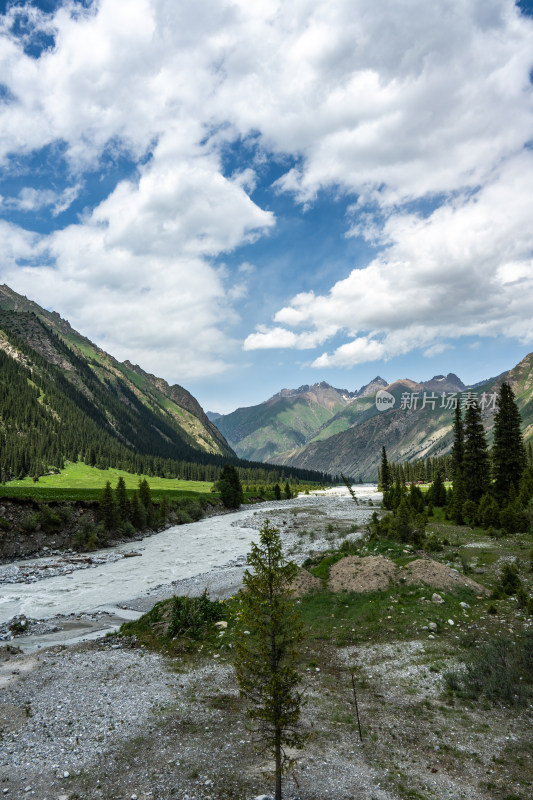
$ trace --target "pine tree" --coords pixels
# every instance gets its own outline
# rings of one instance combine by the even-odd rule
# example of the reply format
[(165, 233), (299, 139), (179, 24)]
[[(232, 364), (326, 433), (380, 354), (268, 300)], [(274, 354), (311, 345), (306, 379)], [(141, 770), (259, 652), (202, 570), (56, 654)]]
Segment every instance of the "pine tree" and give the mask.
[(226, 508), (239, 508), (243, 501), (243, 492), (238, 473), (235, 467), (230, 465), (225, 465), (222, 470), (219, 478), (215, 485), (216, 490), (219, 492), (223, 503)]
[(494, 419), (494, 443), (492, 452), (494, 483), (494, 488), (497, 499), (502, 503), (508, 498), (511, 485), (518, 487), (526, 464), (526, 456), (521, 429), (521, 417), (514, 398), (514, 394), (509, 384), (503, 382), (496, 403), (497, 409)]
[(433, 506), (443, 507), (446, 503), (446, 490), (439, 470), (437, 470), (432, 484), (428, 493), (429, 499)]
[(389, 491), (392, 487), (392, 477), (391, 472), (388, 461), (385, 447), (383, 445), (382, 450), (381, 460), (380, 475), (380, 485), (379, 487), (384, 493)]
[(453, 521), (457, 524), (463, 524), (463, 509), (466, 496), (463, 473), (464, 451), (464, 433), (463, 422), (459, 405), (460, 404), (456, 404), (453, 430), (454, 438), (451, 459), (451, 467), (453, 486), (453, 492), (451, 504), (451, 514)]
[(99, 515), (107, 532), (115, 529), (118, 521), (117, 506), (116, 506), (114, 494), (109, 481), (107, 481), (99, 501)]
[(463, 463), (463, 474), (466, 499), (472, 501), (477, 504), (488, 490), (490, 485), (490, 464), (488, 451), (479, 404), (475, 401), (466, 408), (464, 430), (465, 437)]
[(278, 483), (277, 482), (274, 486), (274, 496), (276, 500), (281, 500), (281, 491), (280, 487)]
[(282, 800), (282, 774), (287, 764), (284, 747), (302, 747), (306, 737), (297, 729), (303, 701), (300, 689), (301, 679), (297, 669), (299, 661), (298, 646), (303, 640), (303, 626), (288, 588), (298, 571), (294, 562), (287, 561), (283, 555), (280, 532), (266, 520), (260, 532), (260, 543), (252, 545), (246, 561), (253, 571), (246, 570), (243, 577), (244, 589), (240, 594), (239, 625), (235, 639), (235, 671), (241, 694), (247, 701), (247, 714), (261, 739), (263, 747), (275, 758), (275, 800)]
[(127, 493), (124, 477), (120, 476), (115, 490), (115, 497), (119, 516), (122, 523), (130, 520), (131, 512), (131, 508)]

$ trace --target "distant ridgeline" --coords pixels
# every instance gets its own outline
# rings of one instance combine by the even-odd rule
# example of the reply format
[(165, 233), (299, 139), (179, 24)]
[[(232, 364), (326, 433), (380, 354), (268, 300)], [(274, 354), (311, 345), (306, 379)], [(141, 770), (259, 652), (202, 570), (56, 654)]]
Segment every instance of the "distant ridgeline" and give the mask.
[(224, 463), (237, 465), (242, 481), (276, 483), (285, 476), (306, 481), (329, 482), (329, 476), (312, 470), (278, 467), (240, 460), (191, 395), (182, 387), (172, 386), (128, 362), (120, 363), (72, 329), (69, 323), (3, 286), (0, 290), (0, 480), (4, 482), (29, 476), (35, 477), (64, 468), (64, 461), (81, 461), (98, 468), (116, 467), (129, 472), (197, 480), (216, 480)]

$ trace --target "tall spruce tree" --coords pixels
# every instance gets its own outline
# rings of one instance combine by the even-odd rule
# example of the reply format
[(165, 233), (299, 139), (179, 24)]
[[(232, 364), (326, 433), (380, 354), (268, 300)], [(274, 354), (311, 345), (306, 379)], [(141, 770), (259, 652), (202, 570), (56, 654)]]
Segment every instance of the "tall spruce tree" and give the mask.
[(494, 441), (492, 454), (494, 485), (494, 491), (499, 502), (506, 502), (512, 485), (517, 491), (527, 460), (521, 429), (521, 418), (511, 386), (507, 382), (503, 382), (496, 403), (497, 410), (494, 419)]
[(301, 747), (307, 737), (297, 729), (303, 700), (300, 685), (298, 645), (303, 641), (303, 626), (289, 588), (297, 572), (296, 564), (284, 558), (279, 529), (272, 527), (267, 519), (260, 532), (260, 543), (252, 545), (246, 561), (253, 571), (246, 570), (243, 577), (244, 589), (240, 594), (239, 623), (235, 638), (235, 671), (241, 694), (247, 700), (247, 715), (260, 737), (262, 744), (275, 758), (275, 800), (282, 800), (282, 775), (286, 761), (284, 747)]
[(238, 473), (235, 467), (231, 465), (225, 465), (222, 470), (219, 478), (215, 485), (216, 489), (220, 492), (221, 498), (223, 503), (226, 508), (239, 508), (243, 501), (243, 492)]
[(472, 501), (477, 504), (488, 490), (490, 485), (490, 463), (488, 449), (482, 419), (480, 405), (474, 400), (466, 409), (465, 413), (464, 428), (465, 442), (464, 440), (463, 474), (466, 499)]
[(464, 454), (464, 429), (460, 406), (457, 404), (455, 411), (453, 431), (454, 437), (452, 452), (452, 471), (453, 491), (451, 511), (452, 519), (458, 524), (463, 524), (463, 506), (466, 499), (463, 470)]
[(382, 450), (381, 458), (380, 477), (380, 488), (384, 493), (389, 491), (392, 487), (392, 476), (388, 461), (385, 447), (383, 445)]

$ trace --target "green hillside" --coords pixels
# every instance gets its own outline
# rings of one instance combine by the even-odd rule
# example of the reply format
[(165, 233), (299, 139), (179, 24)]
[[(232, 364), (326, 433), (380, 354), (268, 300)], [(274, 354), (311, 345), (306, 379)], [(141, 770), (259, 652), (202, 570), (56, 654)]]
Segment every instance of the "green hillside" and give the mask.
[[(334, 474), (343, 473), (366, 480), (375, 480), (382, 446), (386, 447), (388, 456), (392, 461), (399, 462), (450, 453), (452, 441), (453, 408), (442, 407), (442, 401), (437, 401), (434, 408), (429, 404), (422, 408), (425, 384), (399, 381), (387, 388), (395, 398), (394, 408), (385, 412), (377, 411), (375, 397), (355, 399), (352, 404), (337, 415), (305, 446), (280, 454), (272, 460), (279, 464), (326, 470)], [(487, 399), (495, 393), (505, 379), (512, 385), (521, 414), (525, 439), (530, 440), (533, 436), (533, 354), (529, 354), (517, 366), (497, 378), (475, 387), (472, 391), (479, 400), (484, 392)], [(494, 409), (488, 401), (482, 414), (489, 445), (492, 440)], [(401, 408), (401, 402), (403, 393), (409, 394), (414, 391), (419, 394), (418, 408)], [(461, 400), (462, 393), (456, 394)]]
[(341, 390), (335, 389), (323, 383), (312, 386), (304, 386), (294, 391), (284, 390), (260, 405), (240, 409), (216, 419), (215, 424), (240, 457), (255, 460), (270, 460), (280, 453), (300, 446), (308, 441), (342, 409), (346, 406), (347, 400)]
[[(278, 481), (281, 476), (276, 467), (240, 461), (217, 428), (210, 422), (194, 397), (183, 387), (169, 383), (128, 362), (120, 363), (77, 332), (54, 312), (49, 312), (4, 286), (0, 286), (0, 479), (3, 483), (29, 477), (34, 478), (62, 470), (65, 462), (79, 462), (106, 470), (111, 466), (132, 473), (204, 481), (216, 480), (222, 465), (228, 461), (238, 465), (243, 479), (249, 482)], [(297, 479), (324, 482), (325, 476), (296, 469), (290, 471)]]

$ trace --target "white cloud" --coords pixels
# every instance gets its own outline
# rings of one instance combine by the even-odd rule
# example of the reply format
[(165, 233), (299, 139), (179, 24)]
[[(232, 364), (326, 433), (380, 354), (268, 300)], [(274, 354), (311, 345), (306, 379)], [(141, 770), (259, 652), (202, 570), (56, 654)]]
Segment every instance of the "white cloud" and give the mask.
[[(228, 326), (237, 320), (231, 303), (242, 296), (243, 284), (226, 289), (223, 274), (212, 267), (205, 257), (233, 249), (236, 245), (253, 238), (273, 224), (273, 216), (254, 205), (239, 184), (221, 177), (215, 157), (198, 148), (187, 162), (172, 159), (172, 132), (162, 137), (151, 161), (142, 169), (138, 182), (121, 182), (112, 194), (81, 222), (46, 236), (21, 239), (13, 248), (12, 266), (4, 269), (4, 278), (10, 286), (65, 314), (76, 327), (119, 358), (132, 358), (177, 381), (223, 372), (228, 362), (228, 353), (236, 346), (227, 333)], [(54, 266), (19, 268), (15, 262), (20, 257), (39, 258), (45, 254)], [(9, 234), (17, 230), (11, 225)]]
[[(327, 295), (301, 294), (294, 297), (290, 305), (277, 312), (274, 321), (306, 330), (298, 333), (299, 341), (329, 329), (334, 333), (345, 331), (353, 340), (339, 347), (332, 355), (324, 354), (314, 361), (314, 366), (346, 366), (367, 361), (371, 355), (387, 358), (418, 348), (429, 348), (433, 354), (444, 340), (467, 335), (516, 337), (525, 343), (533, 342), (530, 306), (533, 295), (533, 231), (529, 223), (533, 162), (533, 152), (525, 151), (503, 165), (484, 189), (471, 196), (464, 196), (437, 209), (426, 219), (411, 213), (391, 215), (384, 227), (384, 236), (392, 243), (365, 268), (353, 270), (346, 279), (335, 283)], [(248, 345), (264, 347), (270, 339), (269, 332), (259, 330)], [(294, 346), (287, 335), (284, 342), (275, 346)]]
[(332, 331), (308, 332), (299, 334), (284, 328), (277, 327), (273, 328), (269, 328), (266, 326), (258, 326), (257, 332), (249, 335), (244, 342), (244, 350), (268, 349), (273, 348), (286, 348), (305, 349), (314, 348), (332, 335)]
[(58, 192), (48, 189), (36, 189), (32, 187), (25, 187), (21, 189), (17, 197), (7, 199), (4, 203), (5, 207), (27, 212), (37, 210), (51, 206), (54, 217), (68, 209), (77, 197), (82, 187), (81, 182), (75, 185), (68, 187), (63, 192)]
[[(41, 238), (11, 226), (0, 227), (4, 243), (4, 281), (54, 307), (115, 352), (157, 365), (172, 364), (172, 375), (199, 375), (223, 369), (235, 303), (246, 294), (242, 280), (227, 287), (225, 278), (212, 267), (211, 259), (267, 233), (274, 225), (273, 213), (259, 208), (249, 197), (259, 177), (255, 169), (240, 164), (230, 178), (223, 175), (220, 151), (225, 144), (251, 137), (258, 143), (255, 168), (273, 151), (298, 163), (277, 181), (277, 188), (311, 204), (328, 187), (350, 197), (349, 234), (383, 245), (384, 251), (368, 265), (335, 282), (328, 293), (300, 293), (274, 316), (274, 326), (261, 326), (245, 340), (245, 350), (271, 347), (314, 348), (343, 331), (348, 341), (314, 361), (317, 366), (355, 363), (420, 347), (433, 348), (458, 335), (509, 335), (533, 341), (528, 300), (532, 290), (530, 205), (533, 170), (530, 151), (523, 151), (533, 132), (533, 94), (529, 76), (533, 61), (533, 26), (509, 0), (453, 0), (444, 4), (419, 0), (295, 0), (291, 2), (232, 0), (101, 0), (86, 10), (68, 2), (52, 16), (31, 9), (34, 24), (55, 34), (55, 47), (37, 60), (28, 57), (8, 27), (15, 10), (0, 19), (0, 75), (14, 100), (0, 104), (0, 162), (62, 142), (70, 166), (69, 187), (60, 197), (49, 188), (26, 188), (15, 198), (4, 198), (2, 210), (16, 203), (30, 211), (48, 205), (57, 215), (71, 204), (85, 171), (97, 168), (106, 147), (136, 158), (153, 153), (136, 178), (122, 183), (78, 224)], [(430, 198), (442, 203), (427, 219), (405, 210), (405, 203)], [(16, 268), (20, 257), (38, 264), (30, 270)]]

